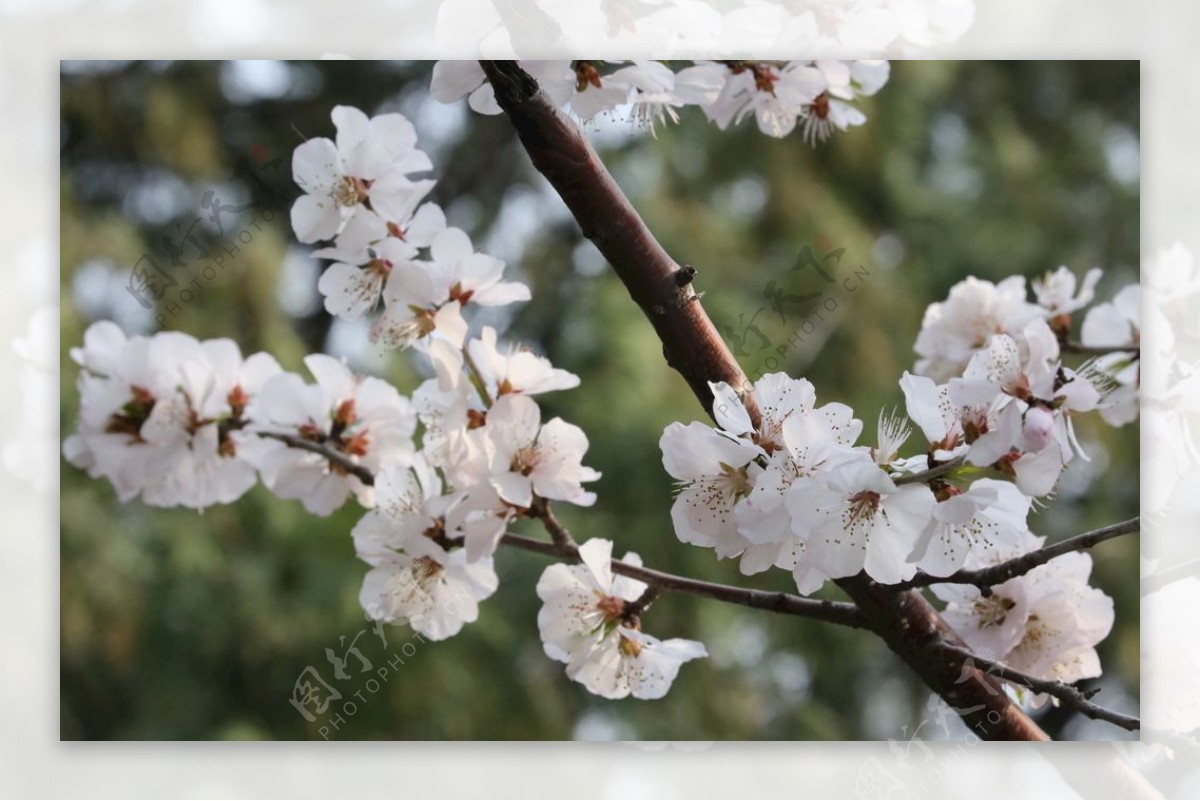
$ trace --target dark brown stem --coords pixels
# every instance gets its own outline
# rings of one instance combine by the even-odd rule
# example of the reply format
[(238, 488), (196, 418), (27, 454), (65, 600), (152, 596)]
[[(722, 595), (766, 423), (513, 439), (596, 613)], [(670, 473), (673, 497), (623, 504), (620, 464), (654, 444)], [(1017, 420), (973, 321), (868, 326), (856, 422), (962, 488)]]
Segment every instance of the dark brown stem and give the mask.
[(1089, 346), (1075, 341), (1068, 341), (1060, 343), (1061, 352), (1088, 355), (1107, 355), (1111, 353), (1126, 353), (1136, 357), (1140, 352), (1140, 345), (1118, 346)]
[(946, 644), (944, 650), (959, 659), (960, 665), (971, 668), (980, 667), (988, 674), (1039, 693), (1051, 695), (1067, 706), (1090, 718), (1109, 722), (1129, 731), (1137, 731), (1140, 727), (1140, 719), (1100, 707), (1089, 700), (1090, 695), (1072, 685), (1057, 681), (1039, 679), (1009, 668), (1001, 663), (985, 659), (967, 648)]
[(924, 483), (947, 474), (964, 463), (965, 457), (960, 456), (921, 472), (901, 475), (892, 479), (894, 484), (901, 485), (915, 483)]
[[(853, 627), (863, 627), (866, 623), (853, 605), (828, 601), (807, 599), (797, 596), (718, 584), (679, 576), (645, 567), (612, 560), (613, 572), (640, 580), (658, 589), (685, 593), (764, 610), (818, 619)], [(547, 542), (507, 533), (501, 537), (501, 544), (573, 562), (579, 562), (578, 546), (570, 533), (553, 514), (549, 502), (536, 497), (528, 516), (540, 519), (553, 541)], [(373, 484), (373, 476), (367, 469), (350, 461), (343, 455), (323, 444), (286, 434), (258, 432), (262, 436), (281, 441), (288, 445), (322, 455), (353, 473), (366, 484)], [(446, 539), (445, 545), (461, 545), (461, 540)]]
[(374, 477), (370, 471), (344, 454), (322, 443), (315, 442), (293, 435), (281, 433), (259, 431), (254, 433), (261, 437), (277, 440), (286, 444), (291, 447), (312, 452), (323, 456), (330, 462), (346, 472), (351, 474), (367, 485), (373, 485)]
[[(864, 628), (867, 622), (852, 604), (804, 598), (786, 593), (770, 592), (713, 583), (662, 572), (654, 569), (614, 560), (610, 563), (615, 573), (639, 580), (660, 590), (678, 592), (768, 611), (809, 618), (856, 628)], [(501, 537), (501, 544), (567, 561), (580, 562), (578, 548), (507, 533)]]
[(944, 577), (938, 577), (918, 572), (912, 579), (893, 586), (898, 590), (942, 584), (969, 584), (977, 586), (985, 596), (991, 595), (991, 588), (1022, 575), (1058, 557), (1071, 552), (1089, 549), (1102, 542), (1124, 535), (1138, 532), (1140, 528), (1140, 517), (1074, 536), (1060, 542), (1030, 552), (996, 565), (974, 570), (963, 569)]
[[(681, 373), (704, 408), (711, 412), (713, 398), (707, 382), (723, 381), (743, 391), (749, 386), (746, 377), (704, 310), (691, 282), (681, 286), (676, 276), (681, 267), (658, 244), (576, 125), (559, 113), (540, 92), (535, 81), (514, 62), (483, 61), (482, 66), (493, 87), (497, 101), (509, 117), (533, 163), (563, 199), (587, 237), (598, 247), (651, 323), (662, 343), (668, 364)], [(918, 592), (894, 592), (861, 576), (837, 581), (864, 614), (867, 623), (929, 686), (955, 708), (975, 734), (988, 739), (1045, 740), (1050, 738), (1005, 696), (994, 679), (976, 670), (978, 681), (958, 683), (959, 671), (948, 662), (940, 645), (946, 641), (966, 646), (934, 609)], [(747, 403), (756, 426), (759, 418), (757, 408)]]

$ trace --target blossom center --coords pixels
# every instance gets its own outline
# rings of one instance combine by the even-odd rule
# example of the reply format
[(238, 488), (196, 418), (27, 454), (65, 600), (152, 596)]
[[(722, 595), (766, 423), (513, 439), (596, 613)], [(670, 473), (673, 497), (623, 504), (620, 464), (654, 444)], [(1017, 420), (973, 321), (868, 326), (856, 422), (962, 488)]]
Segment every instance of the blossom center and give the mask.
[(111, 416), (106, 427), (106, 432), (127, 434), (131, 436), (137, 441), (141, 441), (140, 429), (150, 415), (156, 403), (155, 397), (147, 390), (138, 386), (131, 386), (132, 398), (123, 405), (120, 410)]
[(973, 608), (979, 622), (979, 628), (989, 628), (1001, 625), (1005, 622), (1008, 613), (1015, 605), (1015, 601), (1008, 598), (996, 595), (990, 597), (977, 599), (974, 603)]
[(528, 476), (532, 474), (538, 462), (539, 455), (535, 446), (531, 445), (520, 449), (514, 455), (510, 467), (511, 471), (519, 473), (524, 476)]
[(362, 179), (350, 176), (344, 176), (332, 189), (332, 197), (338, 205), (345, 207), (353, 207), (365, 201), (369, 194), (369, 182)]
[(597, 604), (597, 608), (603, 615), (606, 623), (621, 618), (625, 611), (626, 605), (626, 601), (616, 596), (608, 595), (601, 598)]
[(870, 490), (863, 490), (852, 496), (849, 501), (849, 523), (852, 524), (863, 518), (873, 517), (878, 509), (881, 498), (880, 493)]

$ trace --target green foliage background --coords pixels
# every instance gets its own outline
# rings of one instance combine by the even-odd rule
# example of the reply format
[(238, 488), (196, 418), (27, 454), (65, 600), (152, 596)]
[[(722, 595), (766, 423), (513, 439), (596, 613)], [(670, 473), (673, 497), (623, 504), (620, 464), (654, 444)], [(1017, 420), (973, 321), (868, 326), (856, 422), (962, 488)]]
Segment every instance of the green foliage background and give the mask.
[[(498, 554), (501, 588), (459, 637), (410, 647), (407, 627), (389, 628), (386, 647), (369, 629), (357, 642), (376, 670), (398, 655), (387, 681), (372, 693), (353, 659), (339, 688), (356, 709), (335, 731), (327, 718), (308, 724), (288, 702), (295, 679), (310, 664), (334, 681), (324, 653), (365, 628), (356, 597), (365, 566), (356, 560), (348, 533), (361, 512), (353, 504), (321, 520), (257, 487), (235, 505), (196, 512), (117, 504), (112, 489), (63, 462), (61, 492), (61, 734), (64, 739), (320, 738), (357, 739), (907, 739), (918, 725), (923, 739), (962, 734), (940, 726), (922, 685), (871, 635), (686, 597), (664, 596), (647, 618), (648, 631), (704, 640), (712, 658), (686, 665), (667, 700), (610, 702), (589, 695), (540, 652), (533, 587), (546, 560), (520, 551)], [(435, 201), (533, 288), (534, 301), (493, 322), (583, 378), (581, 389), (544, 397), (544, 409), (582, 426), (592, 440), (588, 463), (604, 472), (595, 509), (559, 508), (577, 538), (607, 537), (661, 569), (764, 588), (789, 589), (790, 577), (780, 571), (745, 580), (733, 564), (677, 542), (670, 526), (671, 481), (662, 468), (657, 441), (665, 424), (703, 414), (625, 291), (528, 163), (505, 120), (428, 100), (429, 63), (327, 61), (265, 65), (206, 63), (64, 64), (61, 125), (62, 428), (75, 425), (77, 368), (66, 356), (91, 320), (109, 316), (138, 331), (157, 327), (124, 288), (130, 266), (148, 252), (187, 285), (196, 277), (203, 288), (164, 323), (200, 337), (232, 336), (247, 353), (265, 348), (295, 371), (306, 352), (331, 347), (409, 392), (421, 378), (412, 358), (364, 356), (365, 331), (334, 326), (313, 297), (317, 272), (280, 212), (209, 282), (199, 260), (173, 269), (162, 241), (199, 217), (205, 188), (227, 203), (265, 202), (263, 190), (233, 176), (238, 158), (283, 159), (264, 178), (275, 191), (288, 187), (290, 153), (302, 136), (333, 136), (329, 110), (338, 103), (409, 114), (435, 162)], [(861, 285), (800, 347), (787, 347), (781, 368), (814, 381), (820, 400), (851, 403), (872, 432), (878, 410), (903, 404), (896, 380), (914, 360), (911, 348), (924, 308), (964, 277), (1035, 276), (1058, 265), (1106, 268), (1101, 299), (1138, 276), (1138, 63), (896, 62), (886, 89), (863, 104), (869, 123), (813, 149), (796, 136), (772, 141), (749, 124), (721, 133), (693, 108), (654, 138), (611, 123), (593, 135), (606, 161), (669, 253), (697, 267), (705, 305), (719, 325), (739, 330), (763, 305), (767, 282), (786, 283), (801, 246), (825, 241), (846, 249), (837, 277), (865, 269)], [(1137, 514), (1137, 426), (1114, 430), (1090, 419), (1079, 425), (1094, 461), (1073, 464), (1058, 501), (1032, 518), (1034, 531), (1054, 538)], [(1094, 582), (1116, 599), (1117, 628), (1102, 645), (1104, 703), (1126, 710), (1138, 708), (1138, 541), (1127, 537), (1097, 549)], [(742, 365), (754, 375), (806, 317), (792, 307), (756, 318), (770, 348), (749, 336)], [(1040, 721), (1057, 736), (1107, 739), (1124, 733), (1051, 708)], [(228, 247), (253, 215), (226, 215), (226, 236), (201, 225), (195, 231), (210, 248)]]

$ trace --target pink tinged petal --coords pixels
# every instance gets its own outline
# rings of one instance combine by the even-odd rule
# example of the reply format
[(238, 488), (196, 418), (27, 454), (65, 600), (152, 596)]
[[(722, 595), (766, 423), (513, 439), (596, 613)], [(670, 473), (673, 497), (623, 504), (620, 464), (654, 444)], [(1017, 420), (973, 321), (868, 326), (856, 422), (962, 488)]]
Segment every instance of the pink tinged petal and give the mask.
[(291, 209), (290, 216), (293, 229), (299, 241), (307, 245), (318, 241), (331, 239), (338, 234), (343, 222), (343, 210), (330, 196), (307, 194), (298, 197)]
[(529, 301), (531, 297), (530, 289), (526, 284), (519, 282), (500, 282), (488, 288), (476, 291), (471, 297), (471, 301), (481, 306), (500, 306), (512, 303)]
[(415, 247), (429, 247), (437, 234), (446, 228), (446, 220), (444, 212), (438, 204), (430, 202), (420, 206), (409, 221), (405, 229), (405, 241)]
[(580, 560), (588, 570), (595, 587), (602, 592), (611, 593), (613, 586), (613, 575), (611, 565), (613, 543), (609, 540), (598, 538), (592, 538), (579, 547)]
[(722, 463), (734, 468), (744, 467), (758, 455), (759, 449), (749, 443), (734, 440), (721, 434), (700, 422), (694, 422), (685, 427), (679, 423), (668, 424), (660, 440), (664, 467), (671, 476), (684, 482), (722, 473)]
[(474, 253), (473, 247), (469, 237), (465, 232), (458, 228), (450, 227), (439, 233), (434, 239), (431, 245), (431, 255), (434, 261), (447, 265), (454, 265)]
[(304, 363), (321, 388), (336, 402), (352, 397), (358, 384), (353, 372), (340, 359), (324, 354), (310, 354), (304, 358)]
[(747, 434), (753, 431), (750, 417), (741, 399), (733, 388), (725, 382), (708, 382), (713, 395), (713, 416), (718, 425), (726, 431), (736, 436)]
[[(336, 152), (343, 160), (347, 160), (355, 150), (367, 140), (369, 129), (369, 119), (363, 111), (354, 107), (340, 105), (334, 107), (331, 113), (332, 120), (337, 130), (336, 139)], [(365, 178), (351, 169), (350, 174)]]
[(253, 354), (246, 359), (241, 368), (239, 381), (243, 389), (250, 394), (256, 394), (266, 382), (274, 376), (282, 372), (282, 369), (273, 355), (263, 352)]
[(411, 317), (410, 305), (425, 308), (440, 305), (448, 300), (448, 288), (440, 284), (434, 266), (426, 262), (416, 261), (407, 261), (395, 265), (384, 288), (383, 297), (389, 309), (395, 307), (403, 316)]
[(507, 518), (492, 514), (485, 514), (474, 520), (468, 522), (463, 526), (465, 551), (468, 560), (473, 562), (492, 555), (498, 546), (500, 539), (507, 530)]
[(1044, 496), (1052, 491), (1064, 467), (1061, 452), (1056, 448), (1047, 448), (1037, 453), (1028, 453), (1013, 462), (1016, 484), (1023, 493), (1031, 497)]
[(521, 508), (529, 508), (532, 504), (532, 494), (533, 490), (531, 478), (515, 472), (495, 474), (491, 477), (491, 482), (496, 491), (505, 502)]
[(308, 401), (312, 393), (301, 377), (293, 373), (281, 373), (267, 381), (255, 399), (252, 408), (255, 423), (261, 425), (274, 424), (288, 426), (299, 426), (310, 422), (310, 413), (311, 405)]
[(292, 159), (293, 178), (296, 184), (307, 193), (324, 195), (328, 194), (340, 177), (338, 152), (333, 142), (326, 138), (314, 138), (306, 141), (295, 149)]
[(434, 65), (430, 88), (431, 96), (442, 103), (452, 103), (471, 93), (485, 81), (485, 74), (477, 60), (441, 60)]
[(522, 395), (509, 394), (497, 399), (488, 414), (487, 427), (490, 437), (506, 458), (516, 451), (533, 443), (537, 436), (540, 425), (540, 410), (536, 402)]
[(947, 435), (947, 425), (942, 407), (943, 396), (940, 390), (933, 380), (925, 376), (913, 375), (906, 371), (900, 381), (900, 386), (905, 396), (907, 414), (923, 432), (928, 442), (941, 442)]
[(469, 107), (478, 113), (490, 116), (501, 114), (502, 110), (495, 98), (494, 91), (489, 82), (485, 83), (472, 92), (468, 99), (468, 103)]
[(440, 308), (434, 315), (433, 319), (435, 330), (439, 335), (444, 337), (457, 348), (461, 348), (469, 330), (468, 324), (462, 316), (461, 305), (456, 301), (451, 301)]
[(401, 223), (409, 218), (436, 184), (434, 180), (411, 181), (398, 168), (386, 172), (376, 179), (369, 191), (369, 195), (372, 208), (386, 220)]
[(327, 311), (331, 314), (355, 320), (373, 309), (378, 304), (383, 284), (383, 276), (375, 270), (360, 268), (349, 264), (339, 263), (331, 266), (324, 272), (318, 282), (318, 288), (325, 299), (324, 304)]
[(774, 138), (784, 138), (796, 128), (797, 110), (793, 107), (784, 105), (778, 102), (767, 102), (758, 104), (755, 110), (755, 114), (760, 130), (765, 134)]
[(1052, 411), (1040, 406), (1032, 406), (1026, 410), (1023, 416), (1023, 422), (1022, 431), (1026, 450), (1039, 451), (1043, 449), (1053, 440), (1055, 432), (1055, 417)]

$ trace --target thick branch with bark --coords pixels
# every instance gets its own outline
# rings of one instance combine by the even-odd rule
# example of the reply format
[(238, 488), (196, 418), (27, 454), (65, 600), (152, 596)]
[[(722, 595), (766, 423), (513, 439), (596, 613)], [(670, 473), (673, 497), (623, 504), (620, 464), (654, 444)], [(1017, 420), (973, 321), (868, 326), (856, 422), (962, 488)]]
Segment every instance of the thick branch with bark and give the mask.
[(1102, 542), (1140, 530), (1140, 517), (1074, 536), (1060, 542), (1032, 551), (999, 564), (979, 569), (962, 569), (944, 577), (938, 577), (923, 573), (919, 573), (909, 580), (895, 586), (898, 590), (942, 584), (972, 584), (979, 588), (985, 597), (992, 595), (992, 588), (1024, 574), (1058, 557), (1071, 552), (1089, 549)]
[[(587, 142), (579, 128), (563, 118), (548, 104), (534, 100), (527, 108), (537, 107), (553, 113), (508, 113), (536, 168), (548, 178), (582, 228), (584, 236), (593, 242), (615, 270), (658, 334), (667, 363), (681, 374), (709, 412), (714, 399), (706, 383), (724, 381), (742, 391), (749, 385), (725, 341), (711, 324), (700, 305), (692, 283), (696, 270), (679, 266), (658, 243)], [(538, 85), (515, 62), (481, 62), (503, 108), (536, 96)], [(758, 411), (747, 398), (752, 420), (758, 425)]]
[[(651, 323), (662, 343), (668, 363), (681, 373), (704, 408), (711, 412), (713, 399), (707, 382), (724, 381), (745, 391), (747, 378), (704, 310), (692, 286), (692, 271), (683, 271), (654, 238), (577, 126), (565, 117), (541, 94), (535, 81), (514, 62), (483, 62), (482, 66), (493, 87), (498, 102), (511, 121), (533, 163), (563, 199), (587, 237), (603, 254)], [(994, 677), (969, 667), (972, 681), (959, 681), (961, 665), (945, 657), (944, 642), (965, 648), (965, 644), (925, 599), (915, 592), (897, 592), (860, 576), (837, 581), (840, 587), (855, 601), (869, 627), (960, 715), (974, 732), (987, 739), (1045, 740), (1050, 738), (1005, 696)], [(758, 422), (757, 409), (751, 409), (752, 421)]]

